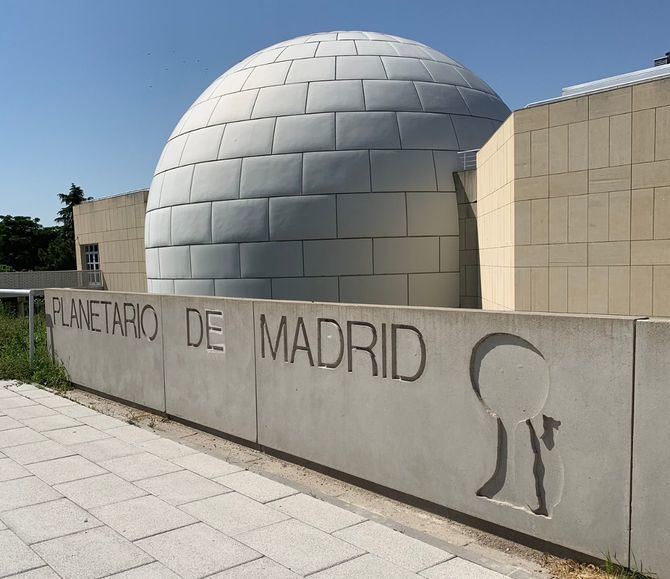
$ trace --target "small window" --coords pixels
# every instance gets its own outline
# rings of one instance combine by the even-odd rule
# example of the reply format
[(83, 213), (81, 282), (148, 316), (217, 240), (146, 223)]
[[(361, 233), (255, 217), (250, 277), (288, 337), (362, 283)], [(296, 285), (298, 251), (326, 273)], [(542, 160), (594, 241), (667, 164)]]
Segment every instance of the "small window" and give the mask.
[(99, 253), (98, 244), (84, 245), (84, 269), (90, 271), (98, 271), (100, 267)]
[(102, 288), (102, 274), (100, 270), (100, 261), (98, 244), (89, 244), (83, 246), (84, 270), (87, 271), (86, 278), (84, 287), (95, 288)]

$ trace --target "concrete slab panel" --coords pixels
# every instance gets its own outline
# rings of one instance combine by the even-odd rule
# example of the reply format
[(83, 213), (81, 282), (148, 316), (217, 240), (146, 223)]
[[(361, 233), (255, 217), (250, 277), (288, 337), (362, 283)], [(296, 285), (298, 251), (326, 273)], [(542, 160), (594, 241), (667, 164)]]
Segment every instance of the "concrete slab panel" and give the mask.
[(92, 461), (99, 462), (112, 459), (141, 453), (141, 449), (134, 445), (110, 436), (109, 438), (102, 439), (76, 445), (72, 447), (78, 454)]
[(192, 525), (143, 539), (137, 542), (138, 546), (183, 578), (194, 578), (203, 577), (238, 565), (259, 558), (259, 554), (217, 531), (201, 523)]
[(4, 530), (0, 532), (0, 551), (3, 555), (0, 559), (0, 573), (4, 576), (13, 575), (42, 565), (43, 561), (26, 545), (9, 530)]
[(267, 577), (271, 577), (274, 579), (299, 579), (300, 576), (266, 557), (264, 557), (217, 574), (211, 577), (218, 579), (259, 579)]
[(135, 482), (138, 486), (168, 503), (175, 506), (229, 492), (229, 489), (211, 480), (207, 479), (187, 470), (183, 470)]
[(140, 445), (144, 450), (164, 459), (171, 459), (196, 453), (197, 450), (169, 439), (163, 438), (159, 438), (145, 442)]
[(141, 489), (115, 475), (110, 473), (58, 485), (54, 488), (71, 500), (87, 510), (96, 507), (123, 501), (141, 496), (145, 494)]
[(10, 458), (0, 458), (0, 482), (26, 477), (31, 475), (31, 472)]
[(19, 508), (49, 501), (61, 498), (61, 495), (48, 485), (36, 477), (25, 477), (21, 478), (0, 482), (0, 512)]
[(298, 521), (294, 520), (289, 520), (245, 533), (236, 537), (242, 542), (301, 575), (307, 575), (324, 569), (345, 561), (363, 553), (360, 549), (352, 545)]
[(667, 499), (670, 491), (670, 480), (667, 475), (670, 468), (670, 449), (666, 442), (670, 433), (670, 427), (665, 417), (670, 399), (667, 380), (670, 373), (670, 320), (645, 320), (637, 322), (635, 362), (635, 384), (633, 452), (631, 543), (631, 555), (647, 569), (663, 577), (670, 569), (670, 553), (668, 549), (668, 522), (670, 518), (670, 504)]
[(0, 448), (5, 448), (47, 440), (44, 436), (33, 430), (27, 427), (21, 427), (19, 428), (11, 429), (0, 431)]
[(451, 553), (425, 543), (373, 521), (366, 521), (357, 525), (338, 531), (334, 535), (387, 561), (411, 571), (417, 572), (445, 561), (454, 557)]
[(34, 463), (73, 455), (74, 451), (62, 445), (50, 440), (46, 441), (22, 445), (4, 449), (4, 454), (13, 459), (20, 464), (25, 465)]
[(630, 451), (630, 415), (634, 322), (632, 318), (552, 316), (469, 311), (318, 305), (257, 301), (255, 308), (259, 443), (468, 514), (558, 544), (596, 556), (606, 552), (627, 552)]
[(158, 562), (148, 564), (138, 567), (110, 576), (116, 579), (179, 579), (179, 576), (174, 573)]
[(104, 292), (46, 290), (45, 295), (45, 306), (48, 322), (47, 334), (52, 351), (67, 368), (71, 382), (160, 411), (165, 411), (163, 376), (163, 343), (160, 306), (160, 297), (149, 294), (128, 294)]
[(121, 427), (109, 430), (109, 434), (126, 442), (135, 443), (141, 443), (150, 440), (154, 440), (160, 437), (144, 428), (142, 428), (132, 425), (127, 425)]
[(208, 478), (212, 478), (229, 474), (243, 470), (242, 467), (232, 464), (205, 453), (198, 453), (172, 459), (172, 462), (201, 476)]
[(269, 506), (283, 513), (326, 532), (331, 533), (364, 521), (365, 519), (357, 514), (303, 493), (300, 493), (268, 503)]
[(50, 485), (58, 484), (97, 475), (104, 474), (106, 471), (84, 457), (75, 455), (49, 461), (28, 465), (29, 471)]
[(391, 579), (416, 579), (417, 575), (370, 554), (366, 554), (335, 566), (313, 575), (314, 579), (348, 579), (354, 577), (359, 577)]
[[(5, 408), (0, 410), (2, 412), (7, 416), (1, 416), (0, 421), (5, 420), (9, 418), (14, 420), (18, 426), (14, 425), (10, 422), (0, 422), (0, 430), (5, 430), (11, 428), (16, 428), (22, 426), (22, 424), (16, 421), (34, 418), (54, 415), (58, 413), (57, 411), (38, 404), (28, 406), (23, 406), (12, 408)], [(17, 397), (11, 397), (12, 399)]]
[(158, 457), (150, 453), (146, 452), (141, 454), (129, 455), (101, 462), (100, 465), (108, 470), (124, 479), (132, 482), (146, 478), (154, 477), (181, 470), (181, 467), (166, 460)]
[(232, 492), (202, 500), (191, 502), (181, 507), (181, 509), (229, 536), (233, 536), (285, 520), (290, 517), (241, 494)]
[(46, 436), (59, 443), (65, 445), (75, 445), (102, 439), (109, 437), (110, 436), (102, 431), (93, 428), (86, 425), (81, 425), (81, 426), (65, 428), (46, 432)]
[[(102, 577), (138, 566), (142, 564), (151, 562), (151, 557), (143, 551), (107, 527), (99, 527), (64, 537), (40, 543), (33, 547), (38, 554), (62, 577)], [(95, 549), (91, 549), (91, 545), (95, 545)]]
[(133, 541), (197, 522), (193, 517), (174, 507), (167, 505), (156, 496), (144, 496), (138, 498), (92, 509), (92, 513), (100, 520), (126, 538)]
[(172, 415), (252, 441), (256, 440), (255, 388), (254, 379), (252, 303), (248, 301), (191, 297), (187, 299), (170, 296), (162, 296), (162, 305), (165, 346), (170, 353), (165, 359), (165, 391), (167, 412)]
[(79, 405), (78, 404), (72, 406), (59, 408), (57, 411), (65, 415), (73, 418), (77, 418), (97, 416), (103, 416), (96, 411), (88, 407)]
[(446, 562), (423, 571), (420, 575), (433, 579), (505, 579), (505, 575), (482, 567), (469, 561), (459, 558), (454, 558)]
[(128, 425), (123, 421), (107, 415), (97, 414), (96, 415), (84, 416), (80, 418), (80, 422), (84, 423), (94, 428), (101, 430), (109, 430), (122, 427)]
[(8, 409), (24, 407), (31, 406), (38, 406), (31, 400), (21, 396), (7, 396), (0, 399), (0, 410), (4, 412)]
[(67, 499), (61, 499), (32, 505), (3, 513), (3, 519), (10, 528), (27, 544), (35, 543), (78, 532), (103, 524), (90, 514)]
[(220, 477), (214, 480), (228, 487), (259, 502), (264, 503), (286, 497), (297, 493), (298, 491), (293, 488), (278, 482), (272, 480), (247, 470), (245, 470)]

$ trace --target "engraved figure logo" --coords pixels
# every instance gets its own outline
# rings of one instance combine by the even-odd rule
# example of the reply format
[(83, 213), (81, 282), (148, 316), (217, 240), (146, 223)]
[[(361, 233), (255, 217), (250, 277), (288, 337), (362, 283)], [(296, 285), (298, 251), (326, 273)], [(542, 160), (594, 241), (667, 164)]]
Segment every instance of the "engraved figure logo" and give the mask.
[(551, 517), (553, 509), (560, 501), (563, 488), (563, 465), (556, 442), (561, 422), (543, 413), (550, 391), (549, 369), (543, 354), (529, 342), (513, 334), (497, 333), (486, 336), (475, 346), (471, 359), (471, 382), (476, 395), (488, 414), (497, 420), (497, 446), (496, 463), (492, 467), (492, 472), (476, 492), (477, 496), (502, 504), (525, 510), (538, 516)]

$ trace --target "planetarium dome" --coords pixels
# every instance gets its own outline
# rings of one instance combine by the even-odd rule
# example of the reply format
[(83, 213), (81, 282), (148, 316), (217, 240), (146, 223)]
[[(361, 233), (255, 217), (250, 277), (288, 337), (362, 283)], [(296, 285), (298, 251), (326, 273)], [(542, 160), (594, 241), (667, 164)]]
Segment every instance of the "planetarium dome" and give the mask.
[(148, 199), (145, 232), (148, 287), (149, 292), (285, 299), (442, 306), (459, 306), (459, 249), (457, 204), (453, 176), (458, 151), (480, 148), (510, 112), (494, 91), (466, 67), (428, 46), (396, 36), (367, 32), (331, 32), (304, 36), (276, 44), (248, 57), (215, 80), (185, 113), (167, 142), (157, 166)]

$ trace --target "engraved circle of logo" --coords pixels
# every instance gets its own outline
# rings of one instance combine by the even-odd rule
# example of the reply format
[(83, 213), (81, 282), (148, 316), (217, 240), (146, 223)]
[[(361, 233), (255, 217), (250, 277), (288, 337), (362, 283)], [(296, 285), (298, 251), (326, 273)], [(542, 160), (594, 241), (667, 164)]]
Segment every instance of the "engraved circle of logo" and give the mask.
[(497, 423), (497, 444), (496, 461), (491, 473), (476, 491), (476, 495), (491, 501), (527, 511), (535, 515), (549, 517), (561, 498), (564, 480), (563, 465), (556, 440), (561, 422), (543, 413), (550, 391), (549, 369), (543, 354), (533, 345), (519, 336), (505, 333), (495, 333), (485, 337), (473, 349), (470, 367), (472, 388), (486, 411)]

